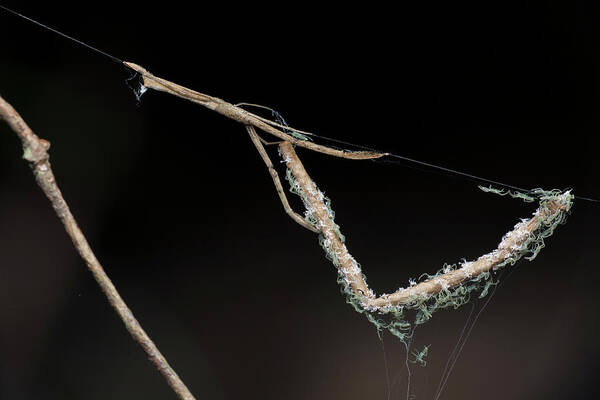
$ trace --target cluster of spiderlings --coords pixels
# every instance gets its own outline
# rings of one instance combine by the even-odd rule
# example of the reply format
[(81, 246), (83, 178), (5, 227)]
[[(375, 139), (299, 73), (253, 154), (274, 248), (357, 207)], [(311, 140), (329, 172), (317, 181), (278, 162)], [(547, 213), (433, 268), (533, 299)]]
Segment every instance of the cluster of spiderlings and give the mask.
[[(469, 302), (474, 294), (481, 298), (486, 296), (492, 286), (498, 283), (494, 278), (495, 273), (487, 271), (479, 274), (472, 279), (464, 282), (456, 287), (446, 288), (435, 294), (427, 296), (419, 296), (405, 306), (408, 309), (415, 310), (415, 314), (413, 322), (415, 326), (423, 324), (429, 320), (436, 311), (451, 308), (456, 309)], [(446, 265), (434, 274), (424, 274), (419, 278), (419, 282), (422, 282), (437, 278), (450, 272), (467, 266), (470, 262), (463, 260), (460, 264)]]
[[(544, 239), (551, 236), (557, 226), (565, 222), (572, 205), (573, 197), (569, 192), (563, 193), (557, 190), (549, 191), (538, 189), (531, 191), (529, 194), (492, 190), (487, 187), (485, 191), (503, 195), (507, 194), (513, 197), (529, 202), (536, 198), (540, 201), (539, 207), (542, 211), (547, 210), (550, 201), (555, 201), (559, 195), (564, 203), (564, 211), (549, 213), (518, 247), (512, 249), (512, 255), (494, 267), (492, 271), (484, 272), (454, 288), (445, 289), (434, 295), (417, 299), (405, 307), (416, 310), (414, 325), (420, 325), (429, 320), (435, 311), (451, 307), (455, 309), (469, 302), (473, 294), (478, 294), (479, 299), (485, 297), (493, 286), (499, 282), (494, 277), (498, 269), (506, 265), (513, 265), (520, 259), (524, 257), (528, 260), (533, 260), (544, 246)], [(464, 260), (458, 265), (446, 265), (434, 275), (425, 274), (420, 277), (419, 281), (426, 281), (438, 277), (458, 268), (463, 268), (470, 263)], [(524, 224), (523, 220), (515, 226), (514, 230), (503, 238), (503, 242), (510, 235), (514, 235)]]
[[(522, 257), (530, 261), (534, 259), (545, 246), (544, 239), (552, 235), (557, 226), (565, 223), (572, 206), (574, 197), (569, 191), (563, 192), (557, 189), (548, 191), (539, 188), (531, 190), (527, 194), (513, 191), (501, 190), (479, 186), (481, 190), (503, 196), (508, 194), (512, 197), (522, 199), (528, 203), (538, 198), (540, 209), (547, 209), (549, 202), (555, 200), (561, 196), (565, 204), (564, 211), (556, 213), (551, 213), (549, 217), (545, 218), (537, 228), (527, 239), (521, 246), (516, 255), (505, 260), (502, 264), (497, 266), (497, 268), (508, 264), (513, 265)], [(514, 228), (518, 229), (519, 223)]]
[[(348, 302), (359, 312), (365, 312), (364, 308), (362, 304), (362, 297), (354, 293), (350, 287), (349, 283), (340, 268), (340, 264), (338, 260), (339, 256), (331, 246), (331, 243), (327, 240), (323, 234), (319, 234), (319, 244), (324, 249), (326, 256), (334, 265), (338, 272), (338, 281), (342, 287), (342, 291), (347, 295)], [(286, 178), (290, 185), (290, 191), (301, 198), (305, 206), (305, 221), (319, 229), (319, 221), (315, 218), (311, 204), (307, 200), (302, 187), (297, 182), (290, 170), (291, 169), (287, 169), (286, 174)], [(331, 201), (318, 189), (316, 189), (326, 208), (327, 213), (333, 223), (333, 229), (337, 237), (342, 244), (345, 243), (345, 236), (341, 233), (340, 228), (334, 221), (335, 217), (335, 213), (331, 207)], [(360, 265), (352, 257), (352, 262), (358, 271), (360, 271)], [(362, 278), (366, 281), (366, 276)]]
[[(565, 221), (572, 204), (573, 197), (569, 192), (563, 193), (557, 190), (549, 191), (537, 189), (524, 193), (480, 187), (484, 191), (502, 195), (508, 195), (529, 202), (539, 200), (542, 209), (548, 206), (549, 202), (561, 195), (566, 204), (563, 211), (553, 214), (541, 222), (519, 247), (513, 250), (513, 254), (490, 271), (481, 273), (469, 280), (455, 287), (445, 288), (436, 294), (416, 296), (406, 303), (375, 308), (369, 308), (364, 305), (364, 297), (353, 292), (346, 277), (339, 267), (338, 256), (322, 234), (318, 239), (329, 260), (337, 267), (339, 283), (348, 303), (352, 305), (357, 312), (365, 314), (368, 320), (375, 325), (378, 331), (387, 330), (406, 345), (412, 337), (415, 327), (428, 321), (436, 311), (449, 308), (457, 308), (469, 302), (474, 294), (483, 299), (487, 295), (492, 287), (499, 283), (495, 278), (497, 269), (508, 264), (514, 265), (522, 256), (531, 261), (544, 246), (544, 239), (551, 235), (556, 227)], [(306, 208), (305, 219), (318, 228), (318, 223), (301, 187), (297, 184), (289, 168), (286, 177), (290, 184), (290, 191), (300, 196)], [(411, 280), (410, 285), (434, 279), (454, 270), (468, 266), (471, 262), (464, 260), (457, 264), (450, 265), (446, 264), (433, 275), (423, 274), (417, 281)], [(424, 366), (428, 348), (426, 346), (421, 352), (413, 354), (414, 362)], [(333, 222), (335, 214), (331, 207), (331, 201), (317, 189), (319, 195), (326, 205), (328, 214)], [(341, 234), (338, 225), (334, 223), (336, 234), (343, 244), (346, 238)], [(522, 221), (515, 226), (515, 230), (525, 223)], [(361, 274), (359, 264), (352, 259)], [(375, 295), (369, 288), (369, 293), (361, 295)], [(503, 239), (507, 239), (508, 233)]]
[[(540, 201), (540, 209), (545, 210), (548, 206), (549, 202), (555, 200), (560, 196), (564, 202), (564, 211), (549, 214), (550, 216), (541, 221), (535, 230), (531, 232), (518, 248), (513, 248), (512, 256), (507, 258), (501, 263), (495, 266), (492, 271), (484, 272), (454, 288), (447, 288), (434, 295), (416, 299), (405, 307), (417, 310), (414, 322), (415, 325), (419, 325), (429, 320), (435, 311), (451, 307), (455, 309), (469, 302), (473, 294), (478, 294), (479, 299), (485, 297), (493, 286), (499, 282), (494, 277), (498, 269), (506, 265), (513, 265), (523, 257), (529, 260), (533, 260), (544, 246), (544, 239), (550, 236), (558, 225), (564, 223), (572, 205), (573, 197), (569, 192), (563, 193), (557, 190), (549, 191), (538, 189), (532, 191), (528, 194), (501, 191), (487, 188), (485, 191), (503, 195), (508, 194), (513, 197), (529, 202), (536, 198)], [(420, 277), (419, 281), (421, 282), (436, 278), (458, 268), (463, 268), (471, 263), (464, 260), (458, 265), (446, 265), (434, 275), (425, 274)], [(517, 231), (525, 223), (521, 220), (512, 232)], [(513, 233), (509, 233), (503, 238), (503, 242), (508, 235)]]

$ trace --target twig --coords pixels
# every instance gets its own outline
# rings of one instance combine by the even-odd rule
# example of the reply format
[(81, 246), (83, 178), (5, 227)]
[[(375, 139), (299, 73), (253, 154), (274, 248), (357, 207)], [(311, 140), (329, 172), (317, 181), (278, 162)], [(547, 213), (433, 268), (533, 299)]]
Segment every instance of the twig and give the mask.
[(296, 145), (302, 147), (329, 155), (343, 158), (359, 160), (380, 158), (388, 154), (368, 151), (351, 151), (339, 150), (307, 141), (298, 139), (285, 133), (275, 127), (281, 127), (281, 125), (258, 116), (221, 99), (200, 93), (162, 78), (156, 77), (144, 68), (136, 64), (129, 62), (124, 62), (125, 66), (139, 73), (143, 77), (143, 86), (156, 90), (165, 92), (188, 100), (206, 107), (240, 123), (252, 126)]
[(465, 262), (461, 268), (454, 270), (407, 288), (401, 289), (394, 293), (376, 297), (373, 291), (369, 288), (357, 262), (351, 255), (339, 236), (339, 228), (333, 220), (331, 213), (324, 201), (323, 195), (318, 189), (304, 168), (293, 147), (289, 142), (283, 142), (279, 146), (283, 158), (301, 192), (306, 208), (315, 220), (332, 258), (336, 261), (337, 267), (351, 291), (360, 301), (363, 309), (371, 311), (384, 311), (392, 307), (412, 302), (416, 299), (428, 298), (442, 291), (451, 289), (482, 274), (502, 266), (508, 261), (519, 257), (524, 247), (539, 228), (549, 225), (569, 209), (572, 196), (569, 192), (558, 195), (547, 201), (544, 206), (540, 206), (531, 218), (523, 221), (516, 225), (514, 230), (506, 234), (497, 249), (472, 262)]
[(50, 201), (56, 213), (63, 224), (75, 247), (91, 272), (110, 303), (117, 313), (133, 338), (147, 354), (150, 361), (165, 378), (170, 386), (180, 399), (189, 400), (195, 399), (191, 393), (143, 329), (121, 297), (94, 254), (72, 214), (57, 185), (50, 165), (48, 151), (50, 143), (36, 135), (12, 106), (0, 96), (0, 119), (4, 119), (21, 140), (24, 152), (23, 158), (28, 161), (38, 184)]

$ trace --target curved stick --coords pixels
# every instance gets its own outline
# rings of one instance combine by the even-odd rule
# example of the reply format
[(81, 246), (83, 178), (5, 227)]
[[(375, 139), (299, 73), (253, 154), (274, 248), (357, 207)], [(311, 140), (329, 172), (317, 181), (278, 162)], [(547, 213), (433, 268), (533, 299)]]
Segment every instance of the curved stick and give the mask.
[(463, 263), (460, 268), (437, 276), (410, 287), (401, 289), (393, 293), (377, 297), (369, 287), (357, 261), (350, 254), (340, 236), (339, 228), (333, 220), (332, 214), (324, 200), (324, 196), (318, 189), (304, 168), (291, 143), (283, 142), (279, 146), (283, 159), (292, 175), (309, 214), (316, 220), (316, 227), (319, 229), (326, 247), (338, 270), (351, 292), (360, 302), (364, 310), (385, 312), (393, 307), (411, 303), (418, 299), (426, 299), (441, 292), (454, 288), (485, 273), (517, 260), (540, 228), (551, 225), (558, 221), (562, 221), (563, 214), (569, 211), (573, 197), (568, 191), (550, 198), (541, 205), (531, 218), (518, 223), (512, 231), (506, 234), (496, 250), (482, 256), (475, 261)]

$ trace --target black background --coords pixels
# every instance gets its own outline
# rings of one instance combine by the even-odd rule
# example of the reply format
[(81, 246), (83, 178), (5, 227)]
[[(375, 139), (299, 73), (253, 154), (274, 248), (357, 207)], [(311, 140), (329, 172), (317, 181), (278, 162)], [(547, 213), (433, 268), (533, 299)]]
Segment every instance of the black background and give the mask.
[[(405, 398), (406, 376), (402, 344), (384, 334), (384, 351), (373, 326), (346, 304), (335, 281), (336, 274), (312, 235), (284, 215), (266, 169), (241, 126), (197, 105), (155, 91), (144, 95), (139, 106), (124, 81), (131, 74), (109, 59), (0, 10), (0, 94), (17, 109), (38, 135), (52, 142), (52, 166), (65, 197), (101, 262), (144, 327), (198, 399), (386, 399), (386, 360), (393, 399)], [(274, 107), (295, 127), (528, 188), (573, 188), (576, 195), (600, 198), (597, 137), (600, 120), (598, 9), (569, 2), (427, 2), (395, 9), (379, 3), (203, 4), (193, 7), (185, 2), (73, 4), (14, 2), (1, 3), (125, 60), (136, 62), (161, 77), (232, 102), (252, 102)], [(165, 399), (174, 397), (107, 304), (20, 157), (20, 144), (6, 126), (0, 125), (0, 399)], [(598, 319), (599, 204), (577, 200), (567, 226), (560, 227), (534, 262), (520, 261), (481, 317), (449, 381), (443, 399), (597, 399)], [(347, 243), (377, 293), (394, 291), (411, 277), (490, 251), (513, 225), (535, 209), (533, 205), (480, 192), (472, 181), (393, 164), (340, 160), (299, 149), (307, 170), (331, 199)], [(428, 368), (414, 368), (412, 390), (418, 400), (431, 398), (447, 356), (465, 320), (466, 310), (440, 312), (416, 334), (418, 345), (431, 344)]]

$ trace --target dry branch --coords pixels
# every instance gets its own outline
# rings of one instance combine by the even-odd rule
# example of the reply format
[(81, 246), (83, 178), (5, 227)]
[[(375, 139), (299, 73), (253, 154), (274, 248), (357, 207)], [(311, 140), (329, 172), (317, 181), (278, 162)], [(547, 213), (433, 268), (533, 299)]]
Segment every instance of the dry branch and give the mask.
[(85, 262), (104, 294), (123, 322), (134, 340), (143, 348), (151, 362), (165, 378), (170, 386), (180, 399), (187, 400), (195, 399), (191, 393), (141, 326), (118, 292), (94, 254), (71, 212), (58, 187), (50, 165), (48, 151), (50, 145), (48, 141), (41, 139), (35, 134), (12, 106), (0, 96), (0, 119), (4, 119), (21, 140), (24, 152), (23, 158), (28, 161), (38, 184), (50, 201), (56, 213), (63, 224), (76, 249)]
[(343, 158), (359, 160), (364, 159), (374, 159), (382, 157), (387, 154), (367, 151), (349, 151), (333, 149), (329, 147), (316, 144), (309, 141), (300, 140), (276, 128), (279, 124), (267, 120), (221, 99), (204, 94), (155, 76), (144, 68), (136, 64), (129, 62), (124, 62), (125, 66), (139, 73), (143, 77), (143, 86), (156, 90), (168, 93), (185, 99), (201, 105), (219, 113), (231, 119), (246, 125), (253, 126), (263, 131), (273, 135), (281, 139), (302, 147), (329, 155)]
[(544, 206), (540, 206), (531, 218), (523, 221), (516, 225), (514, 230), (506, 234), (496, 250), (482, 256), (474, 262), (467, 262), (457, 269), (407, 288), (401, 289), (394, 293), (376, 297), (374, 293), (368, 286), (359, 266), (340, 239), (339, 234), (339, 228), (333, 220), (322, 195), (306, 171), (291, 144), (283, 141), (279, 146), (283, 158), (301, 190), (307, 208), (316, 221), (316, 225), (327, 242), (327, 246), (335, 256), (340, 274), (344, 277), (353, 294), (360, 300), (364, 309), (374, 311), (409, 303), (419, 298), (427, 298), (444, 290), (451, 289), (486, 272), (490, 271), (502, 265), (508, 260), (516, 258), (526, 243), (541, 226), (547, 225), (561, 213), (567, 212), (570, 202), (571, 194), (567, 192), (557, 196), (551, 200)]

